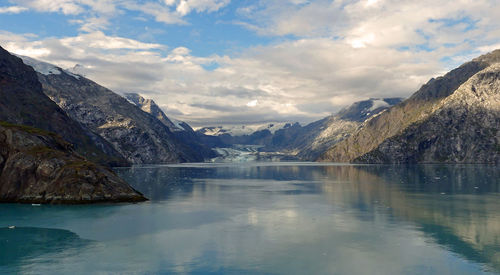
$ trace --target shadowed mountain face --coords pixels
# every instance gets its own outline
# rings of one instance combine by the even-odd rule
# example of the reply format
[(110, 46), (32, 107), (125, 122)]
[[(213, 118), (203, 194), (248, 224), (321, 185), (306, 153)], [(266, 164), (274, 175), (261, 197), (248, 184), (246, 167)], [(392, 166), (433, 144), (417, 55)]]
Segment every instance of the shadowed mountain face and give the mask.
[(201, 134), (197, 134), (186, 122), (175, 120), (175, 123), (170, 120), (156, 103), (151, 99), (146, 99), (135, 93), (128, 93), (124, 95), (126, 98), (142, 110), (147, 113), (155, 117), (165, 125), (173, 134), (177, 139), (181, 141), (192, 150), (199, 153), (203, 159), (216, 157), (215, 153), (212, 151), (209, 143), (205, 143), (204, 139), (208, 138)]
[(74, 144), (76, 151), (91, 160), (112, 165), (123, 165), (127, 163), (108, 143), (95, 134), (82, 127), (79, 123), (67, 116), (65, 112), (60, 108), (44, 94), (36, 73), (30, 66), (26, 66), (20, 58), (12, 55), (0, 47), (0, 120), (16, 124), (23, 124), (58, 133), (66, 140)]
[(84, 77), (70, 73), (52, 65), (34, 60), (30, 58), (23, 57), (24, 62), (34, 67), (37, 72), (37, 76), (42, 85), (43, 92), (68, 114), (72, 118), (110, 143), (113, 147), (117, 151), (130, 162), (135, 164), (150, 163), (170, 163), (192, 161), (203, 161), (204, 157), (202, 153), (192, 148), (173, 134), (165, 124), (156, 117), (145, 112), (124, 98)]
[(401, 163), (432, 162), (456, 162), (471, 163), (500, 162), (500, 49), (489, 54), (482, 56), (467, 63), (439, 78), (431, 80), (411, 97), (380, 115), (366, 122), (363, 127), (347, 139), (335, 145), (322, 156), (320, 160), (342, 162), (367, 162), (378, 163), (382, 162)]

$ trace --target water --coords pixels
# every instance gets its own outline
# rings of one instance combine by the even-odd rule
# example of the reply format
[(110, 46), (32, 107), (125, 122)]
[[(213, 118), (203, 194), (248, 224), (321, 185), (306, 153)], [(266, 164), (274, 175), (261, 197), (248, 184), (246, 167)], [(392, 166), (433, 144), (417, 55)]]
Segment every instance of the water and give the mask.
[(298, 163), (245, 163), (241, 164), (203, 164), (141, 167), (116, 169), (121, 176), (150, 198), (150, 202), (136, 204), (69, 206), (39, 206), (6, 204), (0, 205), (0, 274), (18, 273), (29, 274), (342, 274), (498, 274), (500, 270), (500, 167), (477, 165), (448, 166), (442, 165), (407, 166), (364, 166)]

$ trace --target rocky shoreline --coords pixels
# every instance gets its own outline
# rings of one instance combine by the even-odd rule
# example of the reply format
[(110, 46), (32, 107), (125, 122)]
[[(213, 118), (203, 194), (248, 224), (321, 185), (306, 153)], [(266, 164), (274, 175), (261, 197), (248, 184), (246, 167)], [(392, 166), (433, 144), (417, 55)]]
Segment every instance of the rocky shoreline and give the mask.
[(113, 172), (110, 168), (95, 164), (82, 157), (73, 150), (72, 146), (56, 134), (28, 126), (18, 125), (0, 122), (0, 202), (6, 203), (81, 204), (104, 202), (139, 202), (148, 200), (141, 193), (135, 190)]

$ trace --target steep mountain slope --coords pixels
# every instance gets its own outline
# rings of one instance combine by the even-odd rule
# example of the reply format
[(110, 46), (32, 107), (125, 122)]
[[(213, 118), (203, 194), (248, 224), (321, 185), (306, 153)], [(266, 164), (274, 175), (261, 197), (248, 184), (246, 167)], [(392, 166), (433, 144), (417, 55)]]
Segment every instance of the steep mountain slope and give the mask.
[(499, 122), (500, 118), (499, 109), (499, 78), (500, 49), (475, 59), (450, 72), (444, 76), (430, 81), (426, 84), (409, 99), (365, 123), (364, 127), (349, 138), (335, 145), (322, 156), (320, 160), (346, 162), (352, 161), (359, 162), (395, 162), (399, 163), (414, 162), (499, 162)]
[(175, 121), (170, 120), (156, 103), (150, 99), (146, 99), (135, 93), (128, 93), (124, 95), (126, 98), (145, 112), (155, 117), (165, 125), (173, 134), (178, 140), (180, 140), (192, 150), (201, 154), (202, 158), (211, 158), (217, 155), (211, 150), (211, 146), (207, 146), (204, 142), (203, 135), (198, 134), (185, 122), (174, 120)]
[[(299, 133), (295, 134), (295, 138), (290, 142), (286, 148), (290, 150), (294, 150), (299, 158), (306, 160), (315, 160), (327, 149), (331, 146), (343, 140), (348, 137), (362, 126), (363, 122), (385, 111), (392, 106), (401, 102), (402, 98), (372, 98), (372, 99), (356, 102), (340, 111), (336, 114), (306, 125)], [(276, 137), (280, 135), (280, 130), (275, 135)]]
[(28, 125), (58, 133), (66, 140), (74, 144), (76, 151), (90, 160), (115, 165), (126, 165), (127, 163), (108, 143), (95, 134), (82, 127), (79, 123), (72, 119), (60, 108), (43, 93), (41, 85), (34, 70), (30, 66), (26, 66), (20, 58), (12, 55), (0, 47), (0, 120), (6, 121), (11, 123)]
[[(71, 117), (106, 140), (123, 156), (132, 163), (166, 163), (192, 161), (203, 161), (203, 154), (194, 150), (181, 141), (179, 141), (163, 123), (155, 117), (145, 112), (124, 98), (84, 77), (70, 73), (52, 65), (23, 57), (24, 62), (33, 66), (37, 72), (38, 78), (42, 85), (44, 93), (65, 111)], [(50, 66), (55, 68), (51, 70), (45, 70)]]
[(140, 108), (145, 112), (150, 114), (160, 120), (164, 125), (168, 127), (171, 132), (181, 131), (185, 130), (182, 128), (177, 126), (171, 121), (154, 101), (150, 99), (146, 99), (136, 93), (128, 93), (123, 96), (127, 99), (132, 103)]
[(146, 200), (143, 195), (136, 191), (109, 169), (90, 162), (73, 151), (72, 146), (56, 134), (35, 128), (0, 122), (0, 202), (45, 203), (83, 203), (121, 201), (133, 202)]

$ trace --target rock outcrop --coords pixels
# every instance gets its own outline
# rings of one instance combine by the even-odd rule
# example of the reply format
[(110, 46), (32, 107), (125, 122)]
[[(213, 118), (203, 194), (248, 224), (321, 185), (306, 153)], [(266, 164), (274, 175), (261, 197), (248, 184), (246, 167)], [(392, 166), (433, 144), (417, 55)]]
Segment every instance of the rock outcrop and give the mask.
[(144, 196), (131, 187), (107, 167), (100, 166), (88, 161), (73, 150), (72, 145), (63, 140), (60, 136), (40, 129), (0, 122), (0, 202), (41, 203), (57, 203), (73, 204), (103, 202), (137, 202), (147, 200)]
[(500, 49), (475, 59), (450, 72), (444, 76), (431, 80), (406, 101), (367, 121), (360, 130), (347, 139), (335, 145), (326, 152), (320, 159), (325, 161), (374, 163), (433, 163), (437, 162), (456, 163), (500, 163)]

